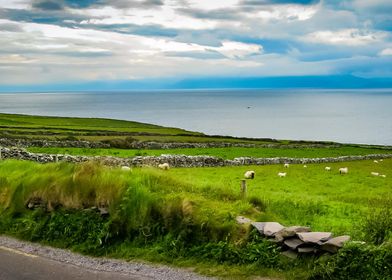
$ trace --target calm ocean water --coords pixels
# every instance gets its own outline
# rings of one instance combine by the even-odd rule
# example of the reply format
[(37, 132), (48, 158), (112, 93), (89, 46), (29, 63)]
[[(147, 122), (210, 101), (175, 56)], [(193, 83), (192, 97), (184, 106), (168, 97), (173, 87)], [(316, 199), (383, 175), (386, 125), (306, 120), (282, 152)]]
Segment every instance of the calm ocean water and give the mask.
[(212, 134), (252, 137), (262, 137), (286, 139), (327, 140), (349, 143), (383, 144), (392, 145), (392, 90), (194, 90), (190, 91), (179, 90), (173, 91), (92, 92), (52, 93), (0, 93), (0, 112), (58, 116), (99, 117), (132, 120), (182, 128)]

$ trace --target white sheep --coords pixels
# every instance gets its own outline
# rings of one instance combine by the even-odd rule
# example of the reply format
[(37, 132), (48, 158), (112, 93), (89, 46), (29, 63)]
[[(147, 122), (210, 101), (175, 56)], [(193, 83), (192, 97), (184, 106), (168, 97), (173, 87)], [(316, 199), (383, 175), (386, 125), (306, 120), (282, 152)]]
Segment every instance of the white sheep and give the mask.
[(161, 163), (163, 164), (159, 164), (158, 167), (160, 169), (165, 170), (169, 170), (170, 168), (170, 167), (168, 163)]
[(348, 172), (348, 167), (342, 167), (344, 168), (339, 168), (339, 173), (342, 174), (347, 174)]
[(380, 163), (376, 160), (372, 161), (375, 163)]
[(380, 174), (377, 172), (371, 172), (371, 175), (375, 176), (379, 176)]
[(284, 166), (284, 168), (289, 168), (289, 163), (285, 163)]
[(305, 168), (307, 168), (307, 165), (302, 166)]
[(123, 166), (122, 165), (121, 170), (126, 171), (130, 171), (131, 169), (131, 168), (127, 166)]
[(280, 177), (286, 177), (287, 173), (285, 172), (279, 172), (278, 175)]
[(381, 162), (383, 162), (383, 159), (378, 160)]
[(254, 179), (255, 173), (255, 172), (251, 170), (252, 171), (246, 171), (244, 175), (244, 178), (247, 179)]
[(378, 176), (385, 178), (386, 178), (386, 175), (384, 174), (382, 174)]
[(331, 171), (331, 167), (328, 166), (326, 167), (325, 168), (326, 171)]

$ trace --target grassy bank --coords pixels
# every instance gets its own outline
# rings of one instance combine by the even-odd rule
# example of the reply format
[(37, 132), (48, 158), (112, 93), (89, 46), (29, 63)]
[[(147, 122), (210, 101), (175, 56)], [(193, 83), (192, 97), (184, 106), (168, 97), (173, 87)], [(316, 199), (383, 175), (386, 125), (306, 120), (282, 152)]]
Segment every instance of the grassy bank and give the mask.
[(265, 143), (278, 142), (273, 140), (263, 139), (252, 139), (216, 136), (209, 136), (202, 133), (189, 131), (182, 129), (149, 124), (131, 121), (96, 118), (81, 118), (59, 117), (37, 116), (10, 114), (4, 114), (0, 113), (0, 137), (57, 140), (76, 140), (99, 141), (108, 141), (112, 140), (125, 141), (147, 141), (170, 142), (221, 142), (256, 143)]
[(132, 149), (118, 149), (112, 148), (108, 149), (96, 148), (67, 148), (45, 147), (31, 147), (26, 150), (36, 153), (62, 154), (77, 155), (100, 156), (130, 157), (141, 156), (158, 156), (164, 154), (204, 155), (214, 156), (226, 159), (233, 159), (237, 157), (251, 157), (260, 158), (281, 157), (304, 158), (310, 158), (333, 157), (353, 155), (360, 155), (392, 153), (392, 149), (367, 148), (361, 147), (348, 146), (325, 148), (308, 148), (304, 146), (303, 148), (253, 148), (237, 147), (215, 148), (192, 148), (170, 149), (146, 149), (142, 150)]
[[(142, 259), (195, 267), (199, 271), (216, 275), (244, 278), (254, 275), (266, 275), (284, 277), (291, 279), (329, 279), (328, 275), (337, 275), (334, 279), (347, 279), (347, 273), (354, 273), (348, 260), (357, 256), (356, 263), (364, 262), (356, 254), (368, 255), (367, 263), (377, 262), (389, 268), (392, 262), (386, 263), (375, 257), (383, 254), (385, 260), (390, 260), (391, 255), (384, 245), (380, 247), (350, 247), (334, 258), (315, 262), (310, 257), (291, 262), (281, 257), (276, 246), (262, 240), (248, 227), (239, 227), (234, 220), (237, 215), (243, 215), (258, 221), (278, 221), (285, 225), (309, 225), (315, 231), (331, 231), (335, 234), (350, 234), (354, 239), (365, 240), (377, 244), (391, 241), (392, 222), (390, 212), (392, 200), (391, 193), (392, 159), (377, 163), (366, 161), (344, 163), (350, 170), (348, 175), (339, 175), (336, 169), (343, 164), (329, 164), (333, 171), (327, 172), (322, 164), (308, 165), (307, 169), (300, 165), (293, 165), (286, 169), (287, 177), (279, 178), (276, 173), (283, 170), (282, 166), (235, 167), (186, 169), (172, 169), (166, 172), (151, 168), (135, 168), (130, 172), (89, 163), (79, 165), (63, 163), (41, 165), (36, 163), (10, 160), (0, 162), (0, 232), (96, 255), (105, 255), (130, 259)], [(248, 195), (244, 199), (239, 193), (239, 182), (245, 170), (252, 168), (256, 171), (256, 178), (248, 183)], [(25, 205), (32, 200), (41, 205), (35, 210), (28, 210)], [(102, 216), (93, 207), (103, 207), (109, 210), (110, 216)], [(386, 174), (386, 178), (370, 176), (372, 171)], [(374, 279), (386, 279), (384, 272), (376, 272)]]

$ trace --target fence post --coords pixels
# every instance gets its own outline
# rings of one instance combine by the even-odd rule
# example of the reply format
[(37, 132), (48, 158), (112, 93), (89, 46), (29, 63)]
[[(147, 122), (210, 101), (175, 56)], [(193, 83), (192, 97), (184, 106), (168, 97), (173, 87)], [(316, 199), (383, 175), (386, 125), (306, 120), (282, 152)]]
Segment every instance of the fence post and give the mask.
[(0, 160), (2, 160), (2, 146), (0, 146)]
[(247, 180), (243, 179), (241, 181), (241, 195), (244, 197), (246, 197), (247, 191), (247, 186), (246, 181)]

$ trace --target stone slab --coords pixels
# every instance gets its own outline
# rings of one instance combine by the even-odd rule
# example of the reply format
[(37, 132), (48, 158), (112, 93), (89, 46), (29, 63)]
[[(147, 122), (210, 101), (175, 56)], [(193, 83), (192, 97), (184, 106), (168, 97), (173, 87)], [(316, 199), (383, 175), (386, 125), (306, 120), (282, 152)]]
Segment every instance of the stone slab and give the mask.
[(293, 250), (297, 249), (297, 247), (302, 245), (306, 243), (304, 242), (298, 238), (296, 237), (292, 237), (294, 238), (291, 238), (284, 240), (284, 244), (288, 247)]
[(297, 233), (298, 238), (305, 242), (306, 243), (316, 244), (320, 245), (324, 243), (324, 242), (328, 240), (332, 237), (332, 233), (330, 232), (299, 232), (301, 233)]
[(275, 234), (275, 237), (276, 241), (281, 242), (285, 239), (287, 238), (296, 236), (296, 233), (301, 232), (310, 232), (310, 227), (298, 226), (289, 226), (291, 227), (286, 227), (281, 230)]
[(296, 259), (298, 257), (298, 253), (292, 250), (288, 250), (281, 253), (281, 255), (282, 255), (289, 258), (294, 259)]
[(339, 249), (343, 247), (346, 242), (350, 240), (350, 236), (346, 235), (342, 236), (339, 236), (331, 239), (327, 241), (321, 245), (321, 249), (327, 251), (331, 253), (336, 253)]
[(251, 223), (252, 226), (258, 230), (261, 235), (264, 235), (264, 230), (265, 222), (255, 222)]
[(264, 235), (267, 236), (271, 237), (275, 236), (276, 233), (280, 231), (285, 227), (279, 223), (275, 222), (266, 222), (264, 226)]

